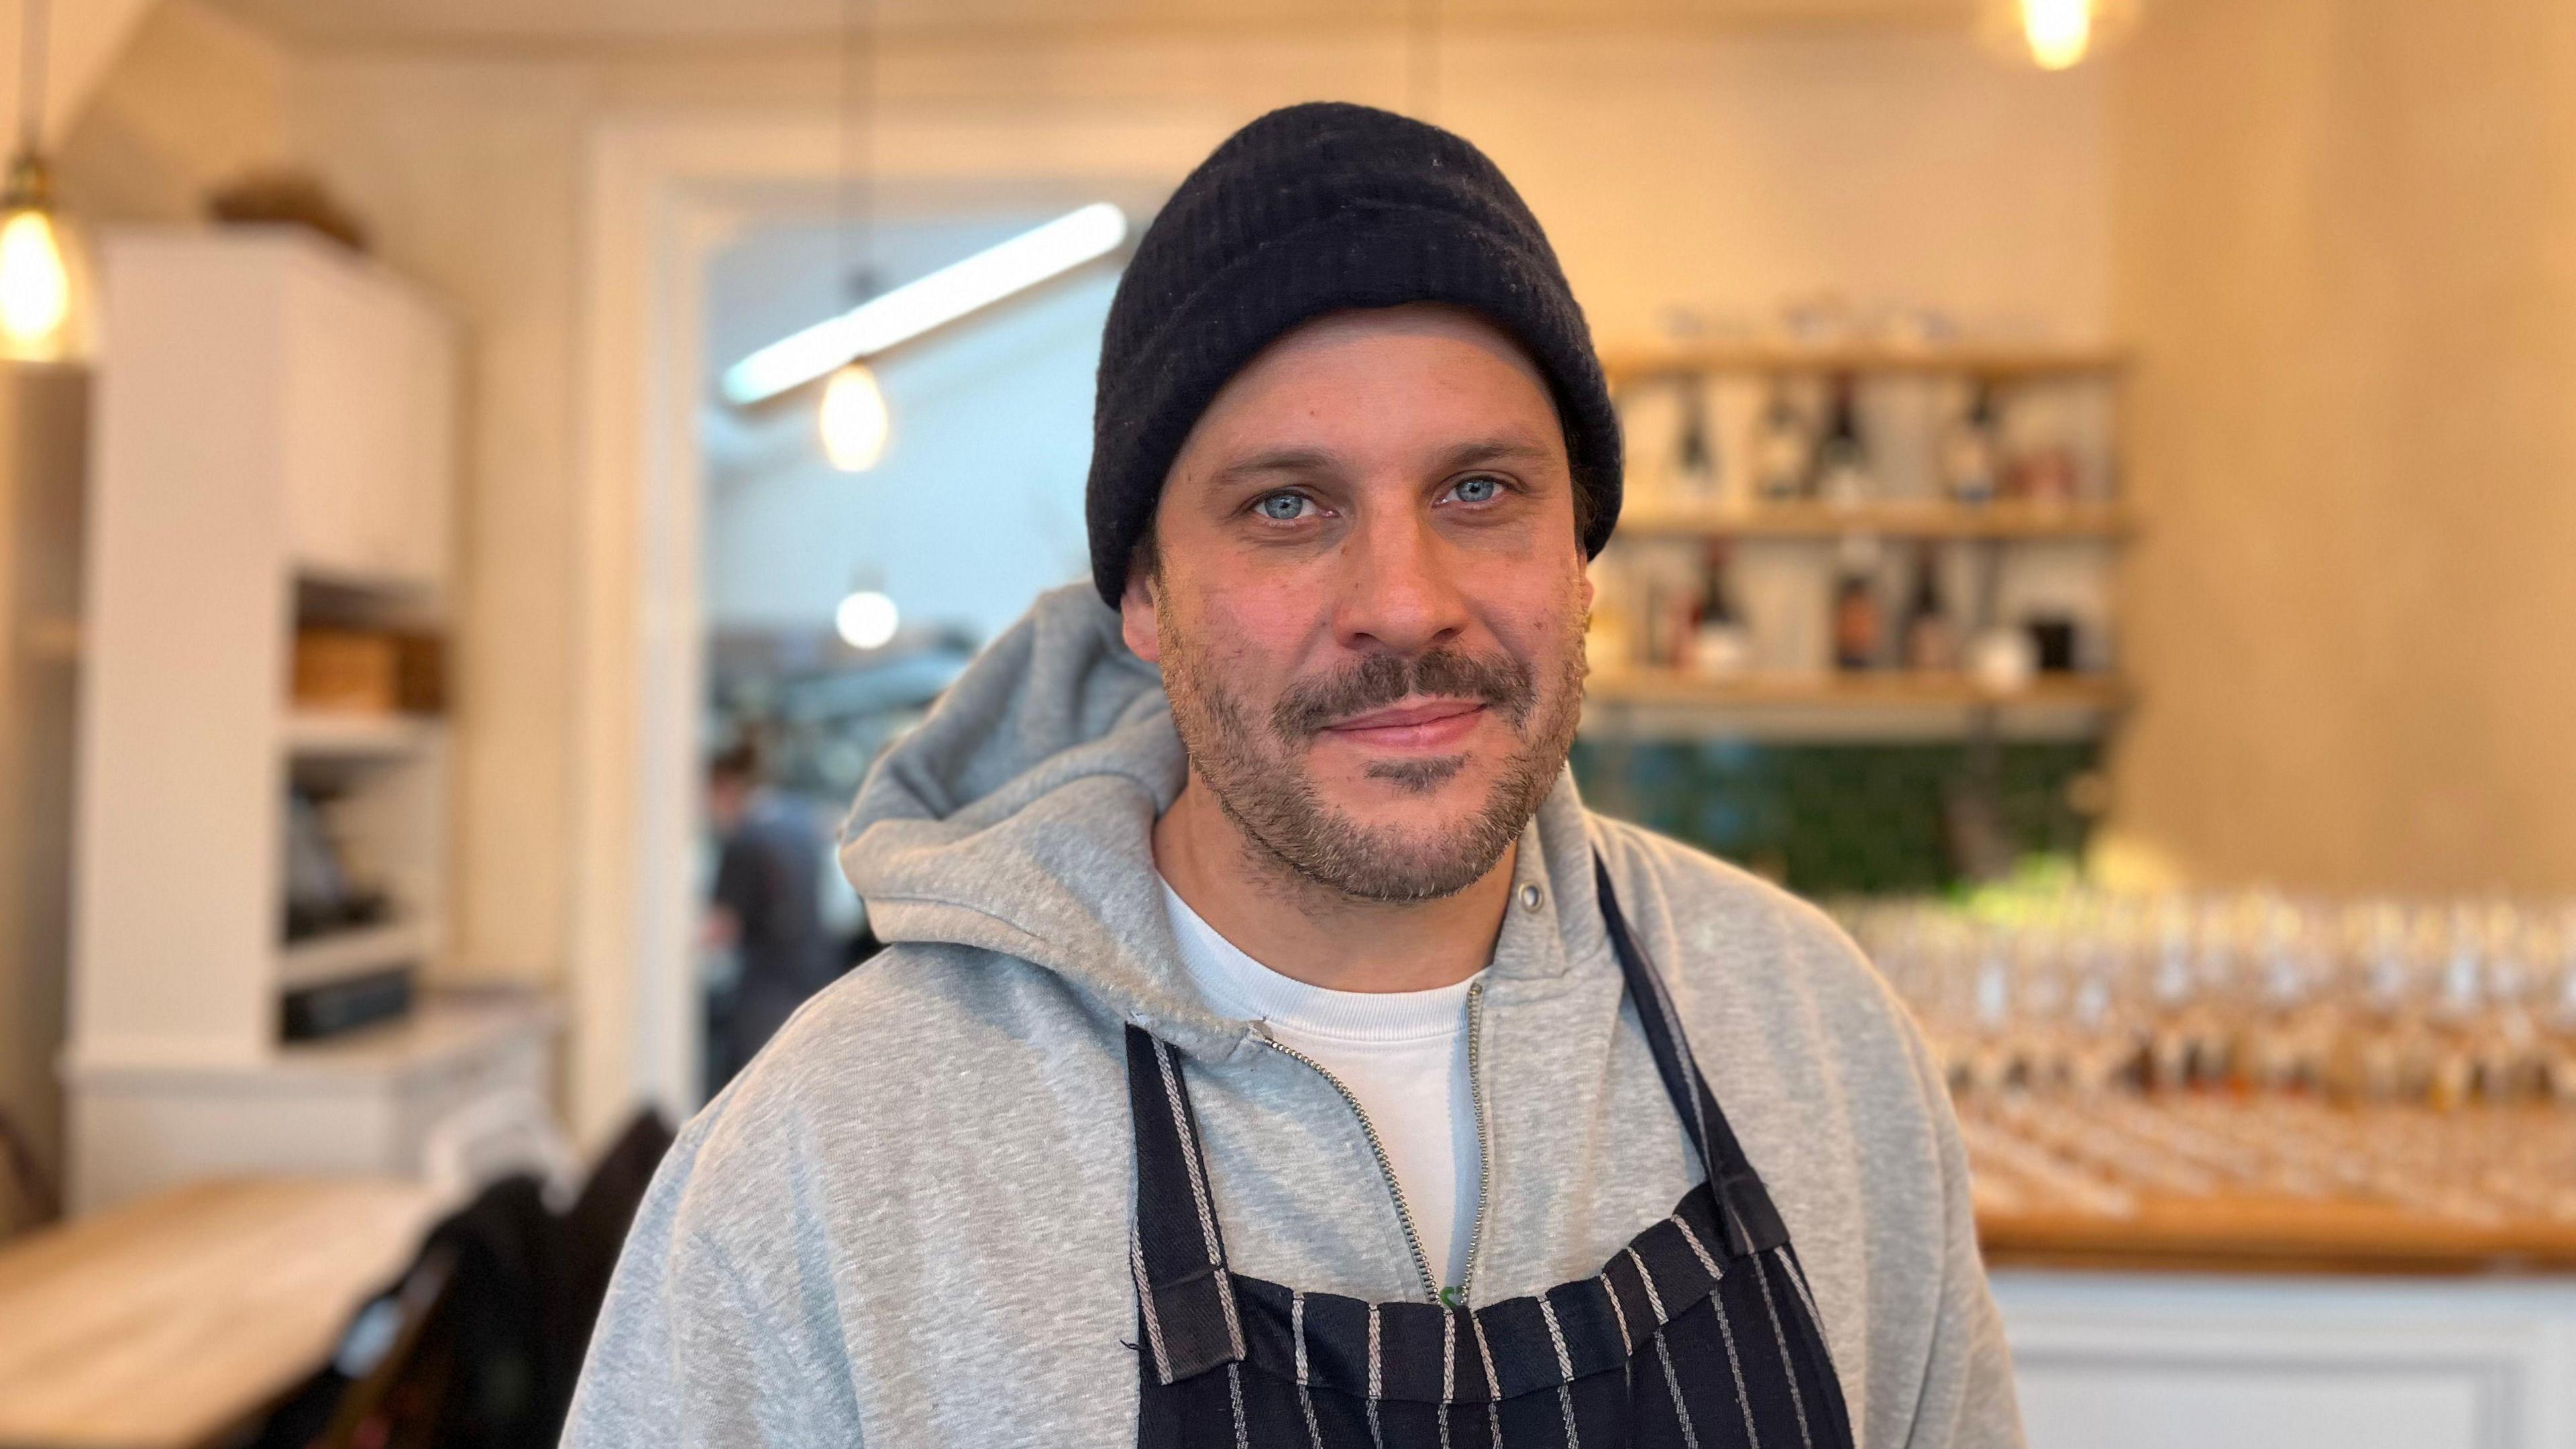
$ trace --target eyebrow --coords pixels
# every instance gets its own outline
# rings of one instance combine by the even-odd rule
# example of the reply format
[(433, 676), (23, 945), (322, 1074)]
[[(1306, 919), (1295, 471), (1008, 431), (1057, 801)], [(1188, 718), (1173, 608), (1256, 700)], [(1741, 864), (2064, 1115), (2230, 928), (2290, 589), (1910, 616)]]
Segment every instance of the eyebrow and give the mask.
[(1285, 448), (1264, 451), (1229, 463), (1208, 476), (1207, 486), (1213, 490), (1253, 480), (1269, 474), (1314, 474), (1335, 472), (1339, 465), (1332, 455), (1322, 450), (1309, 448)]
[(1471, 441), (1457, 445), (1441, 456), (1440, 471), (1448, 472), (1490, 463), (1510, 461), (1545, 461), (1550, 451), (1541, 443), (1516, 436)]
[[(1315, 448), (1282, 448), (1263, 451), (1230, 463), (1210, 474), (1206, 482), (1211, 489), (1237, 485), (1275, 474), (1306, 475), (1336, 473), (1342, 465), (1335, 455)], [(1545, 445), (1524, 438), (1498, 437), (1467, 441), (1453, 446), (1438, 457), (1435, 469), (1442, 474), (1481, 465), (1509, 461), (1543, 461), (1550, 455)]]

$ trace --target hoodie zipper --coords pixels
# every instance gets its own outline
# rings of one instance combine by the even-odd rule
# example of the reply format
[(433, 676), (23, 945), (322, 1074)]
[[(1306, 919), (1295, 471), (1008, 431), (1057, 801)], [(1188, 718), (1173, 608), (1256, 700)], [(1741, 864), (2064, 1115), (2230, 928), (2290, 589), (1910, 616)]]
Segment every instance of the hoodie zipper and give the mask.
[(1467, 1059), (1470, 1082), (1471, 1108), (1474, 1116), (1479, 1156), (1478, 1199), (1471, 1226), (1467, 1255), (1458, 1296), (1459, 1304), (1468, 1303), (1480, 1256), (1490, 1200), (1492, 1154), (1488, 1137), (1486, 1108), (1482, 1086), (1481, 1055), (1481, 1001), (1486, 982), (1481, 974), (1470, 986), (1467, 1005), (1468, 1028)]
[[(1358, 1122), (1394, 1206), (1398, 1221), (1426, 1297), (1432, 1303), (1446, 1302), (1429, 1263), (1412, 1213), (1379, 1133), (1360, 1101), (1341, 1079), (1313, 1057), (1271, 1036), (1265, 1022), (1254, 1022), (1254, 1032), (1264, 1044), (1316, 1072), (1340, 1095)], [(1480, 1005), (1484, 982), (1481, 976), (1470, 985), (1468, 996), (1468, 1054), (1471, 1096), (1475, 1114), (1479, 1155), (1479, 1200), (1471, 1229), (1467, 1263), (1459, 1293), (1459, 1302), (1467, 1301), (1467, 1284), (1472, 1282), (1484, 1228), (1486, 1191), (1490, 1182), (1490, 1161), (1478, 1060)]]

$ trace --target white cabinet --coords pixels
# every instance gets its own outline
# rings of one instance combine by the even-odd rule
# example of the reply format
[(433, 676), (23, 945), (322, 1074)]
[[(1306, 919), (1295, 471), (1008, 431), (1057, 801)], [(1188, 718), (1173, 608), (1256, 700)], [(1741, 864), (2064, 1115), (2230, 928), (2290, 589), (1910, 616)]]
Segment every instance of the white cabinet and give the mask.
[(2359, 1278), (2010, 1270), (1993, 1275), (2012, 1347), (2030, 1449), (2561, 1449), (2576, 1441), (2576, 1282), (2553, 1278)]
[[(293, 629), (327, 602), (330, 620), (437, 632), (446, 605), (455, 488), (457, 343), (451, 322), (425, 294), (379, 266), (293, 228), (119, 232), (104, 246), (103, 344), (97, 370), (77, 795), (68, 1085), (73, 1203), (90, 1208), (211, 1167), (237, 1171), (308, 1166), (316, 1153), (357, 1164), (397, 1165), (450, 1098), (436, 1055), (468, 1037), (435, 1031), (397, 1052), (281, 1042), (283, 990), (406, 964), (436, 986), (445, 922), (447, 743), (439, 720), (299, 718), (289, 701)], [(390, 920), (288, 948), (282, 937), (288, 783), (329, 796), (335, 828), (393, 902)], [(542, 1032), (533, 1059), (513, 1074), (544, 1080)]]
[(551, 1042), (557, 1023), (550, 1006), (524, 998), (457, 994), (432, 999), (402, 1022), (280, 1052), (268, 1060), (242, 1065), (128, 1062), (86, 1064), (77, 1079), (68, 1125), (75, 1150), (74, 1211), (92, 1212), (195, 1178), (249, 1174), (427, 1176), (436, 1169), (442, 1141), (460, 1131), (550, 1137), (552, 1122), (524, 1120), (550, 1097)]
[(282, 369), (277, 448), (288, 508), (288, 544), (295, 565), (308, 576), (388, 582), (434, 591), (447, 575), (450, 523), (447, 507), (454, 462), (455, 353), (447, 322), (421, 299), (376, 271), (318, 251), (318, 244), (281, 234), (227, 256), (235, 284), (265, 295), (283, 331), (274, 363)]

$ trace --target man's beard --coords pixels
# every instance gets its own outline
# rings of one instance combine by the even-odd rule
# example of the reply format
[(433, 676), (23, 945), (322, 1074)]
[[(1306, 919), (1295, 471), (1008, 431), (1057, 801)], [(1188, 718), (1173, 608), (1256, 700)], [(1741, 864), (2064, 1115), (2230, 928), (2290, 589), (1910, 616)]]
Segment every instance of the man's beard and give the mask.
[[(1164, 677), (1176, 724), (1192, 766), (1246, 837), (1300, 877), (1350, 897), (1381, 902), (1425, 901), (1453, 895), (1485, 876), (1520, 834), (1560, 774), (1579, 720), (1586, 663), (1581, 611), (1570, 618), (1561, 657), (1551, 661), (1554, 689), (1543, 699), (1531, 663), (1505, 655), (1480, 658), (1446, 645), (1415, 656), (1373, 655), (1338, 673), (1293, 684), (1259, 725), (1220, 680), (1221, 669), (1186, 631), (1174, 631), (1169, 610), (1164, 613)], [(1410, 695), (1477, 700), (1493, 710), (1519, 739), (1483, 804), (1467, 820), (1428, 837), (1373, 825), (1319, 799), (1305, 755), (1317, 733), (1330, 724), (1394, 704)], [(1370, 763), (1364, 775), (1417, 795), (1438, 789), (1466, 768), (1468, 756), (1454, 755)]]

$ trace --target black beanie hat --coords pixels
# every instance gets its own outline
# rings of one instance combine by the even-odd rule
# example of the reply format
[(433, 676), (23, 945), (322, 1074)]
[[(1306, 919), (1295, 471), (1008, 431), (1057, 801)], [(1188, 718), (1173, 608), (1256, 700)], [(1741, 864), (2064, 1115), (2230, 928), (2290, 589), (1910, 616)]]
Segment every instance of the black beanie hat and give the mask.
[(1152, 518), (1169, 467), (1202, 411), (1225, 382), (1271, 341), (1312, 317), (1335, 310), (1436, 302), (1472, 309), (1520, 341), (1551, 382), (1577, 489), (1585, 496), (1583, 548), (1595, 555), (1613, 531), (1622, 492), (1619, 424), (1583, 317), (1539, 224), (1494, 164), (1466, 140), (1436, 127), (1382, 110), (1342, 103), (1308, 103), (1272, 111), (1235, 132), (1183, 181), (1145, 233), (1117, 288), (1106, 323), (1096, 390), (1095, 436), (1085, 505), (1095, 583), (1105, 601), (1117, 607), (1133, 552)]

